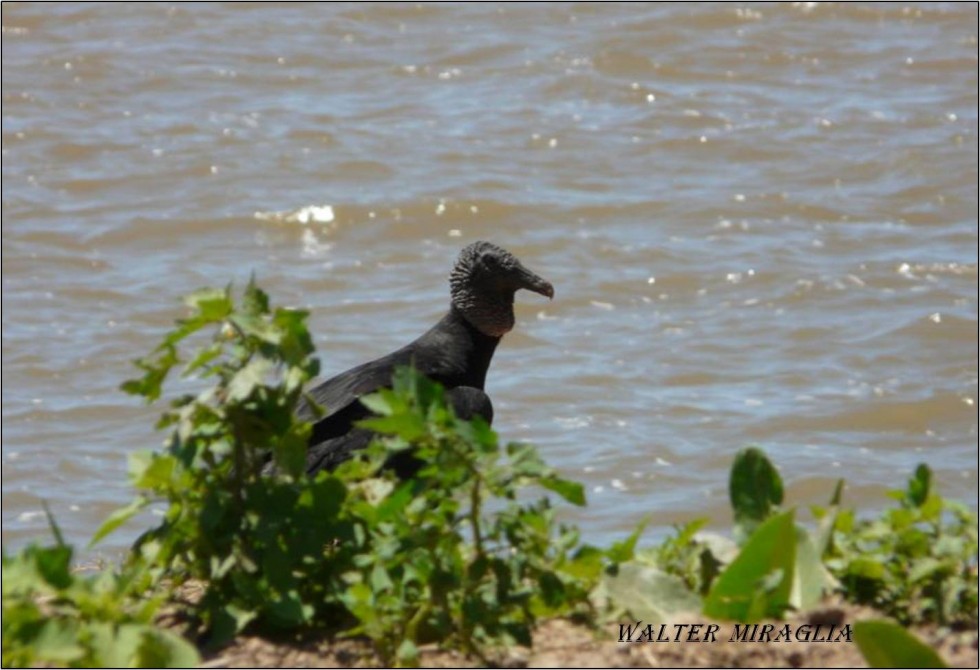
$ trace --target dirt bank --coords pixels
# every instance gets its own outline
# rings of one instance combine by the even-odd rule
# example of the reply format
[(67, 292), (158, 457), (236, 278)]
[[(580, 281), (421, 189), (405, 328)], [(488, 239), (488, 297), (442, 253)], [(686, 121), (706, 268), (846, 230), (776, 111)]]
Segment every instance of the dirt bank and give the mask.
[[(787, 621), (774, 622), (767, 637), (760, 626), (753, 641), (736, 639), (740, 632), (730, 623), (710, 621), (698, 615), (679, 617), (662, 631), (660, 642), (619, 642), (620, 624), (614, 622), (596, 632), (563, 620), (552, 620), (541, 625), (535, 633), (533, 649), (515, 648), (489, 659), (490, 665), (508, 667), (866, 667), (856, 643), (846, 641), (846, 626), (860, 620), (880, 617), (873, 610), (835, 602)], [(359, 640), (338, 640), (314, 637), (272, 640), (246, 635), (238, 638), (230, 646), (205, 658), (204, 667), (373, 667), (381, 664), (368, 644)], [(929, 627), (912, 630), (920, 639), (937, 649), (942, 657), (953, 667), (978, 667), (978, 631), (958, 632)], [(424, 667), (474, 667), (482, 664), (477, 661), (430, 646), (423, 648), (421, 662)], [(691, 627), (677, 628), (686, 624), (702, 624), (693, 635)], [(717, 626), (713, 635), (706, 635), (712, 622)], [(785, 642), (785, 631), (788, 624), (792, 639)], [(660, 626), (654, 626), (654, 635), (661, 632)]]

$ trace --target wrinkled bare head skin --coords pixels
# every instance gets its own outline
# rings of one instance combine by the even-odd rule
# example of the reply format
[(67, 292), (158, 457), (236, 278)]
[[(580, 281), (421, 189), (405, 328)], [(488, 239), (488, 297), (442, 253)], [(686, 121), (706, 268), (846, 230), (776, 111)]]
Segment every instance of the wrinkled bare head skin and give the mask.
[(526, 289), (552, 299), (555, 293), (551, 284), (526, 268), (514, 255), (489, 242), (480, 241), (469, 245), (462, 250), (449, 277), (452, 305), (461, 312), (467, 321), (483, 333), (492, 337), (501, 337), (514, 327), (513, 301), (517, 290)]

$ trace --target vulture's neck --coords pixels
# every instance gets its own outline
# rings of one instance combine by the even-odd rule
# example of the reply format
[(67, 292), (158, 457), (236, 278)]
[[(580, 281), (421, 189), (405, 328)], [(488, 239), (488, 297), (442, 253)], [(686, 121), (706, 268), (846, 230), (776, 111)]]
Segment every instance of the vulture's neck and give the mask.
[(469, 284), (465, 283), (461, 286), (454, 286), (451, 291), (451, 305), (465, 320), (483, 334), (498, 339), (511, 330), (515, 324), (515, 318), (513, 306), (514, 300), (514, 291), (500, 293), (496, 292), (479, 291)]
[(439, 334), (439, 338), (431, 343), (442, 350), (437, 353), (446, 363), (444, 378), (437, 380), (448, 386), (472, 386), (483, 390), (487, 373), (492, 357), (501, 337), (488, 335), (482, 332), (467, 320), (458, 308), (451, 306), (449, 311), (431, 331)]

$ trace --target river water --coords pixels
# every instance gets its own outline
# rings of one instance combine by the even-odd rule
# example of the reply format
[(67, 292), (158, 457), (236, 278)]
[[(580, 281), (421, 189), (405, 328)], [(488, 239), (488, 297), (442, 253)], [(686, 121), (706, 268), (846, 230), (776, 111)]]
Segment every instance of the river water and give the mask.
[[(593, 543), (613, 540), (650, 515), (654, 537), (673, 523), (704, 515), (728, 521), (727, 472), (735, 451), (754, 443), (770, 454), (786, 481), (788, 504), (825, 501), (838, 477), (848, 479), (847, 502), (873, 509), (923, 461), (933, 464), (943, 494), (976, 503), (978, 363), (978, 18), (974, 3), (808, 4), (297, 5), (3, 4), (2, 361), (3, 542), (8, 551), (47, 531), (41, 501), (47, 500), (69, 539), (84, 543), (108, 512), (131, 498), (125, 460), (132, 451), (161, 445), (152, 425), (161, 408), (143, 406), (117, 389), (183, 311), (179, 296), (205, 285), (243, 284), (253, 271), (277, 304), (307, 306), (326, 375), (401, 347), (436, 321), (448, 306), (447, 274), (460, 247), (479, 238), (499, 243), (556, 286), (555, 301), (519, 293), (517, 327), (498, 348), (487, 382), (503, 439), (533, 441), (548, 461), (588, 486), (589, 507), (566, 513)], [(137, 524), (104, 544), (108, 551), (125, 546), (139, 529)]]

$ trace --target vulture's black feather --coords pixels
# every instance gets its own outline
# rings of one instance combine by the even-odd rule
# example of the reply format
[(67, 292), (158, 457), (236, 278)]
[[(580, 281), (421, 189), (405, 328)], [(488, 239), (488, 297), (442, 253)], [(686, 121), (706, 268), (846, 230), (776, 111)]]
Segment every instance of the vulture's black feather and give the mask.
[[(450, 275), (451, 304), (448, 313), (428, 331), (408, 345), (384, 357), (355, 367), (316, 386), (307, 395), (328, 414), (318, 419), (309, 406), (304, 405), (298, 410), (301, 417), (315, 422), (307, 455), (307, 471), (312, 474), (322, 469), (332, 469), (370, 442), (372, 432), (353, 424), (372, 414), (358, 399), (363, 395), (391, 386), (396, 367), (412, 365), (421, 373), (447, 388), (447, 399), (460, 417), (469, 418), (479, 415), (491, 423), (493, 415), (490, 399), (483, 391), (488, 368), (499, 340), (514, 326), (513, 300), (516, 290), (525, 289), (553, 298), (553, 285), (525, 268), (512, 254), (488, 242), (476, 242), (463, 249)], [(411, 474), (412, 466), (407, 460), (404, 464), (393, 463), (392, 467), (403, 477)]]
[[(307, 453), (306, 469), (308, 473), (314, 473), (324, 469), (331, 470), (350, 457), (354, 451), (367, 447), (374, 435), (373, 431), (360, 427), (354, 426), (346, 433), (318, 443), (311, 441), (311, 447)], [(489, 397), (483, 390), (468, 386), (459, 386), (447, 392), (446, 399), (453, 408), (456, 416), (467, 420), (479, 416), (492, 424), (493, 410)], [(422, 464), (408, 452), (399, 452), (388, 459), (386, 466), (394, 471), (398, 477), (404, 479), (412, 476)], [(362, 418), (370, 415), (365, 409)], [(360, 407), (364, 409), (362, 405), (356, 403)]]

